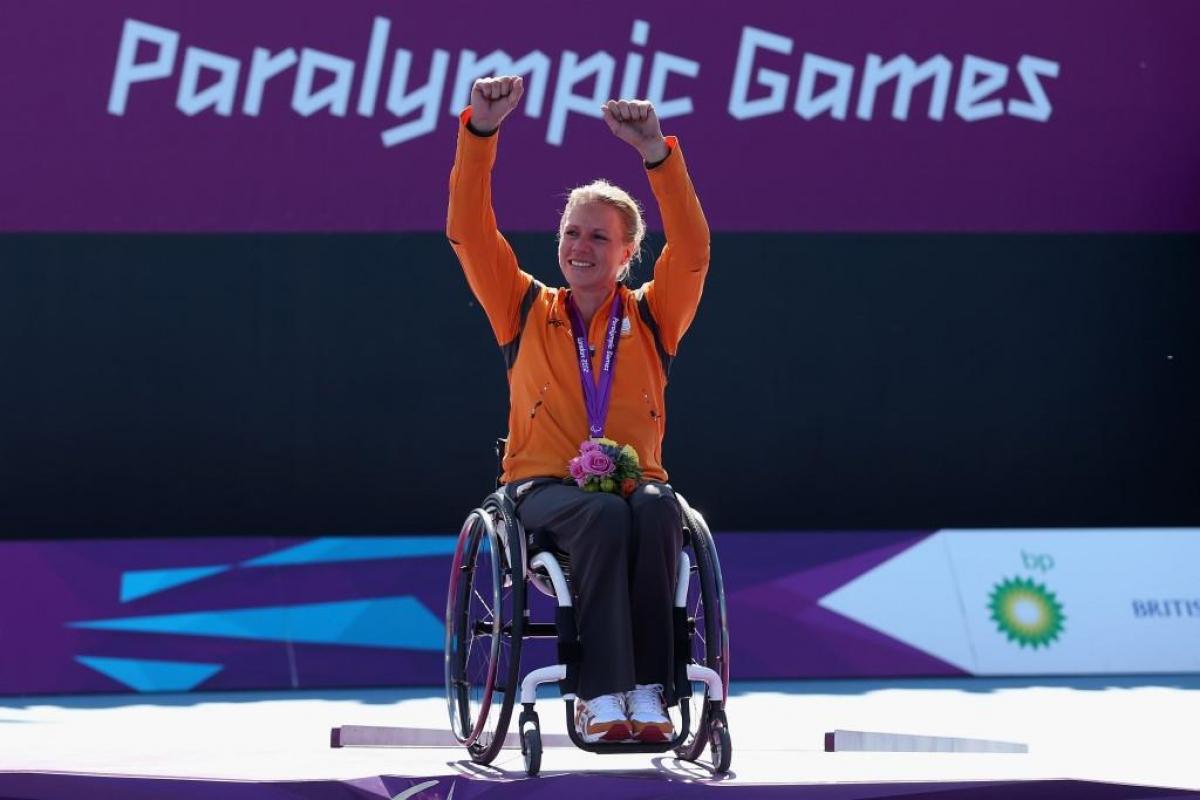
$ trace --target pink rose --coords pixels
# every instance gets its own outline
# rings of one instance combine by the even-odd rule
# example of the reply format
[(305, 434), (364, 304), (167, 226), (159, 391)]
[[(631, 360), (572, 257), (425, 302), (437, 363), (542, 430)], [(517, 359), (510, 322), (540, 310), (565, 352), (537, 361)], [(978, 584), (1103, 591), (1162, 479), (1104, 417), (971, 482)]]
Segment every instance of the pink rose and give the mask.
[(600, 450), (601, 446), (593, 440), (589, 439), (581, 443), (580, 450), (581, 455), (593, 451)]
[(579, 486), (583, 485), (587, 478), (587, 474), (584, 468), (580, 457), (575, 457), (570, 460), (568, 468), (571, 478), (574, 479)]
[(614, 461), (600, 449), (599, 448), (585, 452), (579, 457), (585, 472), (590, 475), (601, 476), (608, 476), (614, 471), (615, 467)]

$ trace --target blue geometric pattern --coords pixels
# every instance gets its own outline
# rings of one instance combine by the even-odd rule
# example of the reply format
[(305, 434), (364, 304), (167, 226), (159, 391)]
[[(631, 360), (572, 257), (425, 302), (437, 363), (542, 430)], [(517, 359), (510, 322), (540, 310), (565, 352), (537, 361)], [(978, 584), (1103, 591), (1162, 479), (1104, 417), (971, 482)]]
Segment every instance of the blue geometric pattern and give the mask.
[(443, 621), (434, 615), (413, 595), (288, 606), (219, 610), (86, 621), (68, 623), (68, 627), (167, 634), (222, 637), (257, 640), (439, 651), (443, 649)]
[(136, 570), (124, 572), (121, 577), (120, 602), (124, 603), (174, 587), (199, 580), (229, 570), (230, 566), (199, 566), (191, 567), (150, 570)]
[(110, 658), (91, 656), (75, 656), (78, 662), (139, 692), (180, 691), (189, 691), (223, 669), (223, 665), (216, 664), (140, 659)]
[[(371, 538), (327, 537), (316, 539), (242, 562), (242, 567), (285, 566), (367, 560), (376, 560), (451, 555), (455, 550), (457, 538), (450, 536), (409, 536), (405, 537), (375, 537)], [(120, 589), (120, 602), (127, 602), (228, 571), (233, 565), (211, 565), (148, 570), (132, 570), (122, 573)]]
[(243, 567), (309, 564), (350, 561), (450, 555), (454, 553), (457, 540), (455, 536), (435, 536), (375, 537), (324, 537), (241, 562)]

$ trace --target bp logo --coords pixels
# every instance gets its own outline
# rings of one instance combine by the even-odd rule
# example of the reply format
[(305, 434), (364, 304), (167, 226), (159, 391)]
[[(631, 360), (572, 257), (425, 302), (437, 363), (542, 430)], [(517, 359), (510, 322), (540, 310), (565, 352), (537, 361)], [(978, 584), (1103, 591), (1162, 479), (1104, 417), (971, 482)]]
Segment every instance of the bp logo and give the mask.
[(1002, 581), (994, 587), (989, 599), (989, 607), (993, 621), (997, 624), (998, 630), (1023, 648), (1027, 646), (1034, 648), (1047, 647), (1058, 638), (1063, 629), (1063, 608), (1054, 594), (1043, 585), (1031, 580), (1018, 577)]

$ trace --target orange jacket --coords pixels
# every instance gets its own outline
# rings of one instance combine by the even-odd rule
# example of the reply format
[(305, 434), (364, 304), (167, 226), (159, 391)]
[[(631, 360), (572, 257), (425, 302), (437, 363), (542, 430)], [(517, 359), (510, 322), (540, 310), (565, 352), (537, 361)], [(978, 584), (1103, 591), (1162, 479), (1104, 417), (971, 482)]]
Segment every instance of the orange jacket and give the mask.
[[(497, 228), (491, 200), (491, 171), (495, 160), (499, 133), (483, 138), (467, 130), (469, 108), (461, 116), (455, 162), (451, 175), (447, 233), (472, 291), (481, 304), (507, 360), (510, 391), (509, 433), (502, 480), (506, 483), (537, 476), (566, 477), (568, 464), (589, 432), (566, 301), (568, 289), (548, 288), (520, 269), (512, 249)], [(709, 262), (709, 230), (675, 136), (667, 137), (669, 157), (647, 173), (661, 212), (667, 241), (656, 263), (653, 278), (635, 291), (618, 284), (624, 310), (605, 436), (637, 449), (646, 480), (666, 481), (661, 452), (666, 420), (664, 399), (669, 363), (697, 310)], [(598, 370), (611, 294), (590, 322), (588, 340), (594, 346), (593, 369)], [(523, 329), (520, 324), (523, 301), (528, 309)]]

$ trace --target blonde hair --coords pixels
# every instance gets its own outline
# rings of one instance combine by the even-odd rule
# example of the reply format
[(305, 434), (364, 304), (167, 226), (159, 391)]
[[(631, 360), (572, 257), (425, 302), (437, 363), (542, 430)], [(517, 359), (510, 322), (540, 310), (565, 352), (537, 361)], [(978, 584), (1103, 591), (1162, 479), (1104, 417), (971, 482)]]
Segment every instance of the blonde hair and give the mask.
[(561, 240), (567, 214), (577, 206), (593, 203), (602, 203), (615, 209), (621, 221), (624, 243), (632, 248), (631, 257), (617, 277), (618, 282), (624, 281), (629, 275), (632, 262), (640, 260), (642, 242), (647, 231), (640, 206), (628, 192), (600, 178), (589, 184), (577, 187), (570, 192), (560, 220), (559, 238)]

